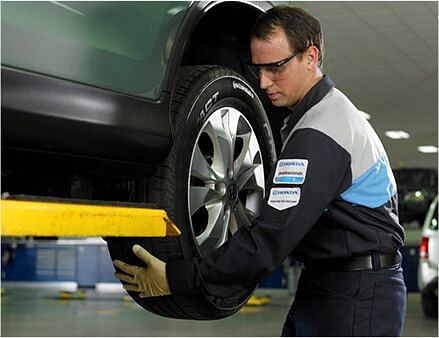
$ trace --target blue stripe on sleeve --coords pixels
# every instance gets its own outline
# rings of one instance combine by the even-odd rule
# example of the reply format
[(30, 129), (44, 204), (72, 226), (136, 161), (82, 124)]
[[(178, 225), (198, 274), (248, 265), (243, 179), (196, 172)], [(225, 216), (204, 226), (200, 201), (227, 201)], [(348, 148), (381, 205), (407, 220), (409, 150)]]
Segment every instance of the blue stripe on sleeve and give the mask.
[(372, 167), (359, 177), (352, 181), (352, 185), (344, 192), (340, 195), (343, 199), (353, 204), (366, 206), (371, 208), (375, 208), (381, 206), (391, 199), (391, 198), (396, 192), (396, 186), (390, 165), (385, 155), (383, 155)]
[(276, 177), (275, 180), (276, 183), (302, 183), (304, 180), (304, 178), (302, 177)]

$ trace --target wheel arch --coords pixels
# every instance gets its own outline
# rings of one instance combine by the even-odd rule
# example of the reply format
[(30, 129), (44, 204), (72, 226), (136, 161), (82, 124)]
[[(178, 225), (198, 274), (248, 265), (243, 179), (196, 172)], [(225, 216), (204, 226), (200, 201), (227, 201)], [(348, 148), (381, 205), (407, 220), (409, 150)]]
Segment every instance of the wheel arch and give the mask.
[(206, 11), (192, 33), (189, 41), (182, 58), (181, 65), (184, 66), (194, 65), (213, 64), (230, 68), (245, 76), (243, 67), (250, 58), (250, 50), (249, 46), (250, 38), (250, 31), (254, 24), (258, 16), (262, 13), (262, 9), (249, 4), (245, 4), (236, 2), (225, 2), (217, 5)]
[(172, 92), (178, 69), (183, 66), (204, 65), (217, 65), (231, 68), (247, 78), (242, 66), (250, 59), (249, 40), (250, 30), (260, 14), (272, 7), (272, 3), (265, 1), (257, 2), (229, 1), (227, 2), (194, 2), (189, 9), (178, 32), (171, 54), (171, 58), (164, 83), (164, 91)]

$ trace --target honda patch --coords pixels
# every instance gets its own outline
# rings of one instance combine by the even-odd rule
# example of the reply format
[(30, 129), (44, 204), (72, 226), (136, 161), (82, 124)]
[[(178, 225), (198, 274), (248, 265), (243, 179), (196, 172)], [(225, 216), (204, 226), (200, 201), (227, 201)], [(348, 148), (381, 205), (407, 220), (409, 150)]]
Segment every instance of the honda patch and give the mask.
[(303, 184), (305, 179), (308, 164), (308, 160), (304, 159), (282, 159), (278, 161), (275, 173), (273, 180), (273, 183), (280, 184)]
[(298, 205), (300, 200), (301, 188), (272, 188), (270, 191), (270, 195), (268, 201), (268, 205), (269, 205), (278, 210), (282, 210)]

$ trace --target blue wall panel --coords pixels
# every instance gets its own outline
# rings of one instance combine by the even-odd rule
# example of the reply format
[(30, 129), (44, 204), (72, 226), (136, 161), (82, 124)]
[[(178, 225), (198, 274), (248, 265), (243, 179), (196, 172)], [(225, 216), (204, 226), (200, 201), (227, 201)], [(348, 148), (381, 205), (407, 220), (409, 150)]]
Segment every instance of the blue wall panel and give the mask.
[[(57, 244), (54, 240), (53, 244), (49, 242), (28, 244), (18, 244), (15, 250), (15, 258), (3, 267), (2, 263), (2, 280), (9, 281), (28, 281), (51, 282), (70, 281), (77, 282), (80, 287), (94, 287), (95, 283), (110, 282), (119, 282), (114, 276), (114, 270), (108, 250), (105, 244), (69, 245)], [(2, 244), (2, 258), (4, 253), (8, 248), (8, 244)]]

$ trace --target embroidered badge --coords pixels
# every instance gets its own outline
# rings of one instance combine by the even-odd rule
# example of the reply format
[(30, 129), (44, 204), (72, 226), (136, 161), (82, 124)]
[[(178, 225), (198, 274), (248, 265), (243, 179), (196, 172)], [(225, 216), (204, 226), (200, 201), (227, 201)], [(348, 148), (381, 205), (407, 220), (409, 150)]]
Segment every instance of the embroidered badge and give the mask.
[(304, 159), (282, 159), (278, 161), (275, 173), (273, 180), (273, 183), (280, 184), (303, 184), (305, 180), (308, 163), (308, 160)]
[(278, 210), (282, 210), (298, 205), (300, 200), (301, 188), (272, 188), (270, 191), (270, 195), (268, 201), (268, 205), (269, 205)]

